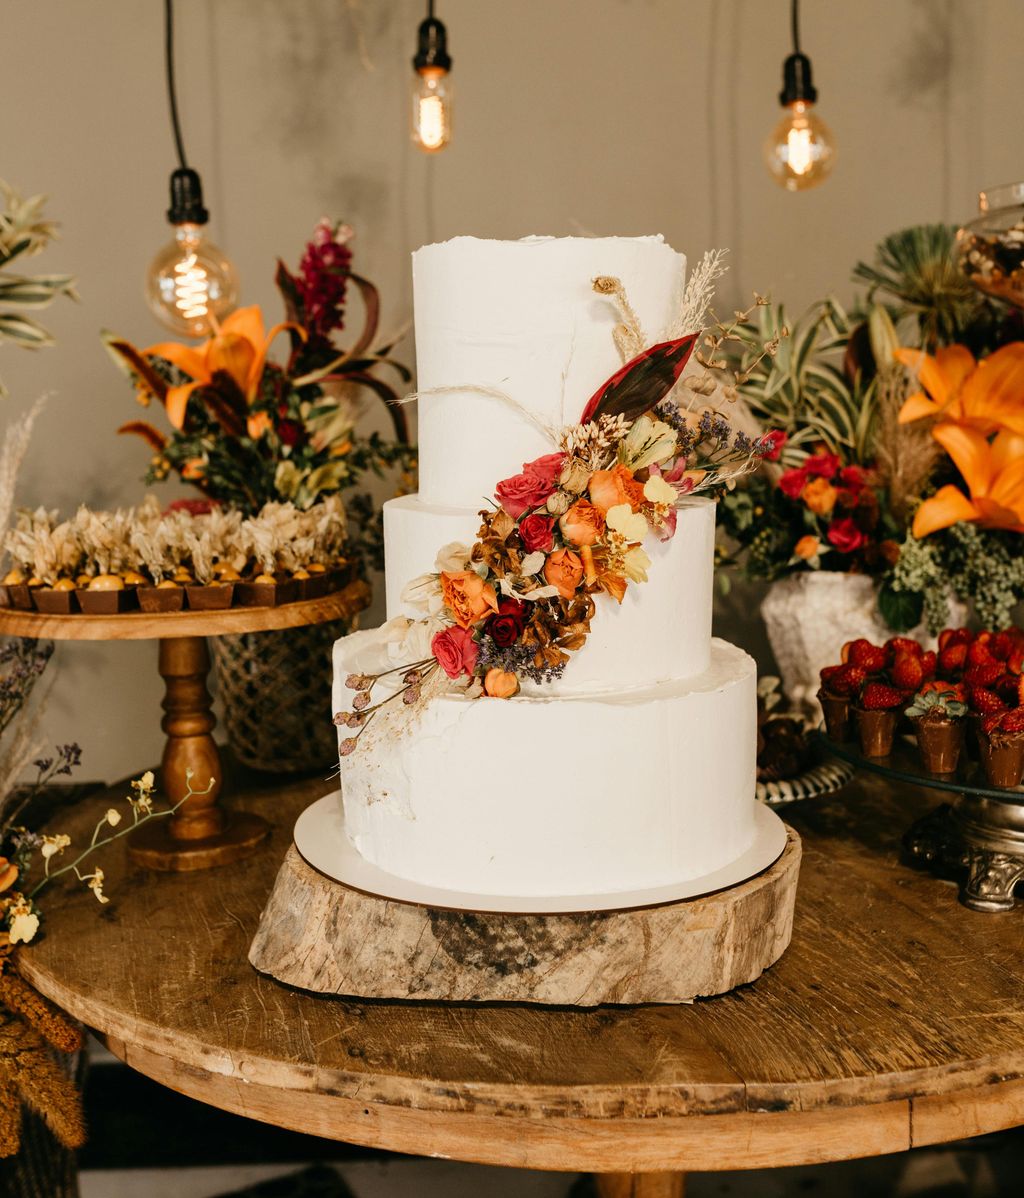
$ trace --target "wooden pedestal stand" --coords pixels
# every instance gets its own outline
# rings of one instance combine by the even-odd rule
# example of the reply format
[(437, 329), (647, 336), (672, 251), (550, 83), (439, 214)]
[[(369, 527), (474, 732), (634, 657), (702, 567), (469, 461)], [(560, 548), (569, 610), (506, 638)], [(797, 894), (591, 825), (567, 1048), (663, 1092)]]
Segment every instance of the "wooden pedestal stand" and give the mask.
[(589, 1007), (601, 1004), (676, 1003), (725, 992), (755, 979), (781, 956), (790, 941), (801, 853), (800, 838), (788, 828), (785, 849), (773, 865), (746, 882), (700, 897), (632, 910), (550, 915), (452, 911), (368, 895), (323, 876), (304, 861), (293, 845), (289, 850), (262, 915), (248, 958), (254, 967), (296, 988), (335, 995), (444, 1001), (506, 1001)]
[(191, 771), (193, 787), (201, 792), (188, 799), (171, 819), (149, 822), (130, 837), (129, 855), (138, 864), (152, 869), (175, 872), (198, 870), (235, 861), (251, 852), (268, 833), (271, 826), (258, 815), (229, 812), (219, 804), (223, 775), (218, 748), (211, 735), (215, 725), (206, 679), (211, 665), (205, 637), (293, 628), (350, 618), (369, 601), (368, 584), (358, 579), (339, 591), (321, 598), (272, 607), (153, 614), (134, 612), (105, 616), (78, 614), (58, 616), (0, 608), (0, 634), (39, 639), (101, 641), (155, 639), (159, 641), (159, 671), (165, 683), (163, 730), (167, 735), (161, 766), (161, 788), (168, 803), (177, 804), (186, 793), (186, 772)]

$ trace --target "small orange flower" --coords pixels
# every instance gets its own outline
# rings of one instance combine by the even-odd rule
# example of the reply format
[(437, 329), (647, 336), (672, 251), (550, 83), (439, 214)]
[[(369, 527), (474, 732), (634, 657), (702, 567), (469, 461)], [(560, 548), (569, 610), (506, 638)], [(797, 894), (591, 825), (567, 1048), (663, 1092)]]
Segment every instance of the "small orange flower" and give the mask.
[(820, 540), (816, 535), (808, 534), (799, 539), (794, 548), (794, 555), (805, 560), (809, 560), (815, 557), (819, 554), (821, 546)]
[(604, 516), (609, 509), (618, 505), (628, 503), (635, 512), (645, 503), (642, 484), (636, 482), (628, 468), (619, 462), (612, 470), (598, 470), (592, 474), (588, 484), (588, 489), (593, 506)]
[(823, 477), (817, 476), (806, 483), (800, 497), (808, 508), (817, 515), (826, 516), (831, 512), (835, 505), (837, 497), (836, 488)]
[(572, 599), (583, 577), (584, 571), (581, 557), (571, 550), (563, 548), (555, 551), (547, 558), (544, 569), (545, 582), (557, 588), (560, 597)]
[(488, 696), (503, 699), (509, 699), (519, 691), (519, 681), (515, 674), (496, 667), (487, 671), (483, 681), (484, 691)]
[(201, 458), (193, 458), (186, 461), (181, 468), (181, 475), (183, 479), (190, 480), (202, 480), (205, 476), (205, 464)]
[(5, 857), (0, 857), (0, 891), (4, 891), (10, 888), (18, 878), (19, 873), (18, 868)]
[(566, 540), (579, 547), (593, 545), (604, 531), (605, 521), (601, 512), (590, 502), (581, 498), (571, 506), (560, 519), (559, 526)]
[(443, 601), (460, 627), (467, 629), (491, 612), (497, 612), (498, 604), (493, 587), (485, 582), (473, 571), (442, 572), (440, 576)]
[(271, 429), (272, 425), (269, 413), (264, 410), (260, 410), (249, 415), (247, 419), (247, 434), (253, 440), (258, 440), (267, 432)]

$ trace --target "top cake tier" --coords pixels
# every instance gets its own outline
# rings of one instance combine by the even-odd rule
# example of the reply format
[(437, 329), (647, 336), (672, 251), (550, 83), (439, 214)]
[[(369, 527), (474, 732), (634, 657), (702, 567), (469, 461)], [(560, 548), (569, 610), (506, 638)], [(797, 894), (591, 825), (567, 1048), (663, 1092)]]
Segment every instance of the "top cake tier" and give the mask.
[(540, 430), (503, 400), (465, 388), (483, 387), (502, 391), (551, 427), (575, 423), (593, 392), (622, 365), (612, 334), (619, 317), (614, 303), (592, 291), (593, 278), (605, 275), (620, 278), (649, 342), (657, 342), (677, 311), (683, 287), (686, 260), (660, 238), (531, 238), (506, 242), (463, 237), (423, 247), (413, 254), (415, 322), (419, 400), (420, 498), (427, 504), (478, 509), (498, 482), (553, 447)]

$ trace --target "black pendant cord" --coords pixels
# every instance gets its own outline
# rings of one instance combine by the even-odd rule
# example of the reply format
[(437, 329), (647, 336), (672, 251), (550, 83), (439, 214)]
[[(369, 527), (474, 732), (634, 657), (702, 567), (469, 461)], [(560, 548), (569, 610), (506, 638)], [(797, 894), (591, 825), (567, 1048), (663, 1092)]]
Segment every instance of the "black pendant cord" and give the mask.
[(427, 7), (427, 11), (428, 19), (432, 20), (435, 18), (434, 5), (434, 0), (428, 0)]
[(791, 0), (791, 24), (793, 47), (793, 52), (798, 54), (801, 53), (800, 45), (799, 24), (799, 0)]
[(188, 169), (181, 132), (176, 93), (174, 54), (173, 0), (165, 0), (165, 46), (167, 87), (173, 136), (181, 169)]

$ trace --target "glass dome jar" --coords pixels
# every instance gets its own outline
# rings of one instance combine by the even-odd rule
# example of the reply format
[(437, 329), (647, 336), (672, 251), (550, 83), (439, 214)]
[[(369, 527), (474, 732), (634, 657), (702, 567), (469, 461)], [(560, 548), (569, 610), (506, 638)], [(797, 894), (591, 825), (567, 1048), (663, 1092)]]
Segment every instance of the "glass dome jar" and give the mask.
[(982, 292), (1019, 307), (1024, 307), (1024, 181), (1000, 186), (979, 193), (979, 216), (957, 232), (957, 249), (960, 266), (971, 283)]

